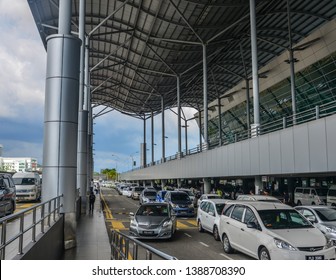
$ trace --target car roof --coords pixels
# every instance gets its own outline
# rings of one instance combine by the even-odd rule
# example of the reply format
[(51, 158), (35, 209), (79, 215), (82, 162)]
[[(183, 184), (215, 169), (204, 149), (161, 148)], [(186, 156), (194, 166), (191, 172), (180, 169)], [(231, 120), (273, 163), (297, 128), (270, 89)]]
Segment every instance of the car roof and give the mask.
[(230, 204), (238, 204), (242, 205), (251, 206), (255, 208), (257, 210), (264, 210), (283, 209), (294, 209), (294, 208), (288, 205), (281, 203), (274, 202), (269, 202), (252, 200), (246, 201), (248, 200), (234, 200), (236, 201), (231, 201), (227, 203)]
[(170, 205), (166, 202), (154, 202), (150, 203), (144, 203), (140, 205), (142, 206), (139, 206), (139, 208), (143, 206), (168, 206)]
[(300, 205), (302, 206), (297, 206), (293, 208), (303, 208), (318, 209), (335, 209), (334, 207), (325, 205)]
[(251, 197), (255, 199), (256, 200), (265, 200), (263, 201), (268, 200), (280, 201), (280, 200), (273, 196), (265, 195), (255, 195), (245, 194), (241, 194), (243, 195), (238, 195), (237, 199), (238, 201), (240, 197)]
[(218, 204), (227, 203), (233, 200), (225, 199), (203, 199), (201, 203), (209, 201), (213, 202), (214, 204)]

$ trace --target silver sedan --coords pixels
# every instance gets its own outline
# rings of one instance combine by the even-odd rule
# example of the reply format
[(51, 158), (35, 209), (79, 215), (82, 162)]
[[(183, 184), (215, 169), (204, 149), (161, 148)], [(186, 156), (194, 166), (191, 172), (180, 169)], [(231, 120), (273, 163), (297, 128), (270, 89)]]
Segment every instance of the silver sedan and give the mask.
[(336, 245), (336, 209), (333, 207), (324, 206), (316, 205), (313, 205), (309, 206), (298, 206), (294, 208), (301, 213), (304, 216), (311, 222), (326, 235), (327, 238), (333, 240), (333, 243), (335, 247)]
[(130, 222), (130, 235), (136, 237), (140, 239), (168, 239), (172, 238), (176, 230), (176, 216), (174, 212), (170, 206), (166, 203), (143, 203), (138, 209), (135, 214), (130, 212), (131, 221)]

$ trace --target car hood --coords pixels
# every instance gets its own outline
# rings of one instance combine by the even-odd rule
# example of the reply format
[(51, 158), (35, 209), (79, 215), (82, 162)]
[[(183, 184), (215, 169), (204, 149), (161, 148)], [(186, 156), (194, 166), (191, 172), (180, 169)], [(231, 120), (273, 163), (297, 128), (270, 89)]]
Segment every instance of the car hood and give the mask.
[(336, 221), (332, 221), (326, 222), (324, 221), (320, 223), (320, 225), (325, 226), (332, 226), (336, 227)]
[(135, 219), (139, 226), (143, 228), (155, 228), (162, 224), (164, 221), (169, 220), (169, 217), (155, 216), (136, 216)]
[(278, 238), (287, 242), (291, 244), (292, 246), (297, 247), (315, 247), (322, 246), (326, 245), (326, 239), (322, 233), (321, 232), (321, 231), (316, 228), (305, 228), (301, 229), (288, 229), (268, 230), (272, 233), (273, 237)]

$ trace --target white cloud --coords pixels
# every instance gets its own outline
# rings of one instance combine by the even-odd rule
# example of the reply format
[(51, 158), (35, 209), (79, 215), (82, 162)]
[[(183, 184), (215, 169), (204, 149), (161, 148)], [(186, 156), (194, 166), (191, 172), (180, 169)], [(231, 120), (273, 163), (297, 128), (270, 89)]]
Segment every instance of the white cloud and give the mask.
[(24, 1), (8, 1), (0, 1), (0, 32), (3, 38), (0, 45), (0, 101), (0, 117), (15, 119), (24, 117), (25, 121), (36, 121), (36, 119), (42, 120), (43, 115), (46, 54), (39, 36), (27, 3)]

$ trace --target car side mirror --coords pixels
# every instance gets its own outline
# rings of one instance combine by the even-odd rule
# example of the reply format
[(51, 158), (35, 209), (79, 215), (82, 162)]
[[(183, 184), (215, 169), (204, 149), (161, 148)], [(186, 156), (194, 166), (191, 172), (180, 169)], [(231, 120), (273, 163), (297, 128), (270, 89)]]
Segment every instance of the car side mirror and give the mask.
[(129, 215), (130, 217), (134, 217), (135, 213), (134, 215), (134, 212), (130, 212)]
[(307, 216), (307, 220), (312, 223), (316, 223), (316, 219), (315, 216)]
[(257, 223), (252, 221), (253, 222), (248, 222), (247, 225), (248, 229), (249, 228), (259, 229), (259, 227)]

